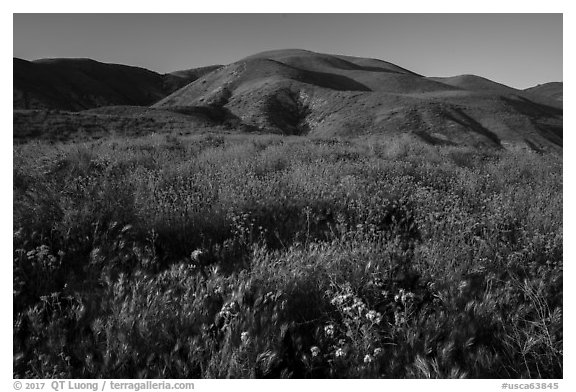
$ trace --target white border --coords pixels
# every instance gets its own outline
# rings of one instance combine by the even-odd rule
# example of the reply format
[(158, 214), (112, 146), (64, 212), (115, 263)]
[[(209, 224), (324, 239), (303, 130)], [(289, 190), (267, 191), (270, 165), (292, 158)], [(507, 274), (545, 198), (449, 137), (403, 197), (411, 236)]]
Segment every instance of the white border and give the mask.
[[(156, 2), (147, 4), (143, 2), (123, 2), (107, 0), (89, 3), (74, 1), (41, 1), (34, 0), (2, 6), (8, 8), (1, 18), (3, 49), (13, 48), (13, 24), (12, 13), (89, 13), (93, 12), (120, 13), (235, 13), (392, 13), (564, 13), (564, 70), (575, 70), (573, 43), (568, 37), (575, 37), (574, 27), (576, 23), (569, 1), (553, 1), (525, 3), (488, 0), (469, 5), (460, 0), (443, 1), (375, 2), (366, 0), (342, 3), (323, 0), (318, 2), (295, 0), (279, 4), (275, 2), (254, 2), (223, 0), (212, 2)], [(357, 389), (377, 390), (384, 387), (393, 390), (462, 391), (499, 391), (504, 380), (292, 380), (288, 381), (274, 380), (197, 380), (195, 390), (219, 390), (240, 389), (269, 392), (271, 388), (280, 391), (291, 391), (295, 389), (342, 391)], [(1, 371), (0, 384), (3, 390), (12, 390), (12, 327), (10, 306), (12, 297), (12, 221), (9, 213), (12, 209), (12, 132), (11, 101), (8, 96), (10, 91), (7, 86), (3, 95), (4, 124), (0, 146), (3, 159), (0, 171), (3, 186), (2, 199), (2, 211), (6, 213), (0, 227), (0, 235), (2, 254), (1, 272), (2, 304), (6, 314), (1, 323), (4, 352), (1, 357), (0, 367)], [(569, 152), (565, 158), (564, 216), (565, 258), (568, 262), (565, 268), (566, 285), (564, 314), (565, 332), (564, 380), (557, 380), (560, 384), (560, 390), (576, 390), (574, 351), (574, 340), (571, 329), (574, 325), (574, 315), (572, 301), (574, 290), (571, 284), (574, 268), (570, 265), (574, 255), (575, 209), (572, 205), (570, 197), (576, 188), (573, 174), (575, 167), (574, 155), (570, 153), (574, 146), (573, 92), (571, 73), (567, 71), (564, 76), (564, 106), (568, 109), (565, 115), (565, 135), (564, 142)], [(6, 85), (12, 87), (12, 60), (5, 55), (2, 65)], [(518, 383), (522, 380), (509, 380)], [(535, 382), (539, 380), (525, 380)]]

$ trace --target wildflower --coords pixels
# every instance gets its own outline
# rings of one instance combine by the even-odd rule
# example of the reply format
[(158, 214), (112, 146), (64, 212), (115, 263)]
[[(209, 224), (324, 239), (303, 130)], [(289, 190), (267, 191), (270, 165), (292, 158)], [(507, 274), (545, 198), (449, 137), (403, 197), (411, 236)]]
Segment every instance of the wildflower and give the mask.
[(313, 357), (317, 357), (320, 353), (320, 349), (316, 346), (312, 346), (310, 350)]
[(249, 340), (250, 337), (248, 331), (247, 333), (246, 331), (241, 333), (241, 341), (243, 344), (247, 344)]
[(366, 306), (360, 299), (356, 298), (352, 306), (360, 312), (362, 312), (366, 307)]
[(396, 294), (394, 298), (395, 302), (403, 302), (404, 300), (404, 290), (402, 289), (400, 289), (398, 293), (399, 294)]
[(398, 325), (402, 325), (406, 323), (406, 319), (402, 313), (396, 312), (394, 316), (395, 318), (395, 324)]
[(364, 363), (369, 363), (373, 362), (374, 358), (371, 355), (367, 354), (364, 358)]
[(327, 336), (332, 337), (334, 334), (334, 326), (331, 324), (329, 324), (324, 327), (324, 331)]
[(345, 357), (345, 352), (342, 348), (338, 348), (335, 353), (336, 358)]
[(200, 250), (198, 249), (194, 251), (193, 251), (190, 256), (192, 260), (197, 261), (198, 261), (199, 257), (204, 253)]
[(410, 300), (414, 300), (415, 298), (415, 294), (411, 292), (407, 292), (409, 293), (406, 293), (404, 297), (404, 301)]
[(381, 315), (380, 313), (373, 310), (370, 310), (370, 311), (366, 313), (366, 318), (370, 321), (374, 323), (379, 324), (381, 321)]
[(344, 295), (345, 294), (342, 294), (338, 295), (331, 300), (331, 304), (336, 306), (340, 306), (344, 304), (349, 298), (350, 297), (348, 294)]

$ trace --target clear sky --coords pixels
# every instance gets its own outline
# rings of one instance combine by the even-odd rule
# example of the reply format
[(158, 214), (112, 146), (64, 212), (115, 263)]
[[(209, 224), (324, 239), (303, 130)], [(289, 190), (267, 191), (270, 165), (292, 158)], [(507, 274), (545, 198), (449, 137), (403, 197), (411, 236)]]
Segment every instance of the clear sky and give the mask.
[(101, 61), (139, 66), (162, 73), (215, 64), (226, 64), (265, 50), (293, 48), (306, 49), (324, 53), (341, 54), (382, 59), (427, 76), (452, 76), (462, 74), (476, 74), (516, 88), (524, 88), (551, 81), (562, 81), (562, 14), (14, 14), (14, 57), (30, 60), (41, 58), (70, 57), (86, 57)]

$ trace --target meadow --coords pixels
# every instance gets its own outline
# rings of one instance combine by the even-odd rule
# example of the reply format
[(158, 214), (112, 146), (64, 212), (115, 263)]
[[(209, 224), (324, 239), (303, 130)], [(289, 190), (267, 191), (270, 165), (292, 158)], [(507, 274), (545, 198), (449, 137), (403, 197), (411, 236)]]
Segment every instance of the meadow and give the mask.
[(13, 328), (14, 378), (282, 378), (563, 378), (563, 310), (562, 156), (524, 151), (484, 150), (467, 147), (428, 145), (408, 136), (392, 138), (320, 139), (266, 135), (155, 135), (69, 143), (29, 142), (14, 145), (13, 190)]

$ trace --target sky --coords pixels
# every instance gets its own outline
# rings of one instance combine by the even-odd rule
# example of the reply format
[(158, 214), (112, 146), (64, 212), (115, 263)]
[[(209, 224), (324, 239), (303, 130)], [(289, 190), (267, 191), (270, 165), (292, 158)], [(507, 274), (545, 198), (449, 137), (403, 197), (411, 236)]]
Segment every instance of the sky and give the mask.
[(453, 76), (463, 74), (476, 74), (516, 88), (525, 88), (552, 81), (563, 81), (562, 66), (563, 14), (13, 14), (13, 56), (29, 60), (44, 58), (73, 57), (90, 58), (100, 61), (138, 66), (162, 73), (216, 64), (228, 64), (262, 51), (277, 49), (298, 48), (324, 53), (349, 55), (382, 59), (426, 76)]

